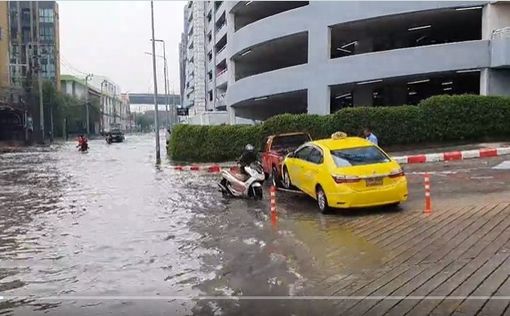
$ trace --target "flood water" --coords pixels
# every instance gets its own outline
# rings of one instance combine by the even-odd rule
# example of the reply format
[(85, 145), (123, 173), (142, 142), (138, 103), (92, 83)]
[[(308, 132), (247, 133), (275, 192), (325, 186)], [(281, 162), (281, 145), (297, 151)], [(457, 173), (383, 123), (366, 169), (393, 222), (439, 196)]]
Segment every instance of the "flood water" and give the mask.
[[(108, 145), (102, 140), (91, 141), (89, 153), (77, 152), (73, 142), (55, 144), (46, 148), (35, 147), (0, 155), (0, 315), (144, 315), (237, 314), (241, 311), (248, 315), (291, 313), (304, 315), (328, 310), (328, 302), (280, 301), (221, 299), (227, 296), (265, 296), (320, 295), (325, 278), (378, 267), (384, 256), (382, 252), (340, 226), (353, 218), (319, 215), (312, 200), (298, 195), (289, 195), (279, 199), (280, 216), (277, 223), (271, 223), (268, 216), (269, 205), (267, 201), (229, 200), (222, 198), (216, 187), (217, 175), (172, 171), (167, 160), (156, 167), (152, 135), (128, 136), (125, 143)], [(197, 299), (203, 295), (215, 297)]]

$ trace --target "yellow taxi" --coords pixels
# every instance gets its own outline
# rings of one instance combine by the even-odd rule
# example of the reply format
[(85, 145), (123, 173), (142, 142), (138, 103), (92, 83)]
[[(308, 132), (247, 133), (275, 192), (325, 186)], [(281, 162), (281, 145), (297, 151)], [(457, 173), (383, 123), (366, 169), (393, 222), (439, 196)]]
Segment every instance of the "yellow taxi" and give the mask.
[(400, 165), (389, 157), (382, 149), (365, 139), (357, 137), (349, 137), (344, 133), (334, 133), (331, 138), (307, 142), (285, 157), (282, 170), (283, 184), (287, 189), (294, 186), (315, 199), (321, 212), (325, 212), (330, 208), (354, 208), (398, 204), (406, 200), (408, 195), (407, 179)]

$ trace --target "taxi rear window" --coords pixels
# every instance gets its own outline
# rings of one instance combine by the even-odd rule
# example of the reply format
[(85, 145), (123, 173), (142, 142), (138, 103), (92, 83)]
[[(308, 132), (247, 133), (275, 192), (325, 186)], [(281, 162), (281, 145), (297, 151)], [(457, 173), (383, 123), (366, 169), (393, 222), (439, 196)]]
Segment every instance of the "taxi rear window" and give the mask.
[(367, 147), (351, 148), (339, 150), (335, 150), (331, 151), (332, 157), (337, 167), (347, 167), (352, 166), (373, 164), (389, 162), (390, 161), (389, 157), (378, 148), (374, 146), (369, 146)]

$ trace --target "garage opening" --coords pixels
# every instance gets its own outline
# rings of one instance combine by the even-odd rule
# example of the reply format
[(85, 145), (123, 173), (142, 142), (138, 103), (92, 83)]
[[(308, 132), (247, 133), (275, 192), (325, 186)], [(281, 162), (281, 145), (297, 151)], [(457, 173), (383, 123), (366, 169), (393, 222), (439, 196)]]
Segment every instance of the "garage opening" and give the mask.
[(387, 80), (375, 80), (346, 85), (331, 86), (330, 109), (332, 113), (346, 107), (361, 106), (393, 106), (406, 104), (409, 105), (416, 105), (422, 100), (435, 95), (474, 94), (480, 94), (480, 70), (459, 70), (461, 71), (455, 72), (399, 78), (394, 78)]
[(269, 41), (259, 45), (250, 48), (232, 57), (235, 64), (235, 78), (236, 80), (262, 73), (275, 70), (308, 63), (308, 32), (302, 32), (288, 36)]
[(468, 10), (464, 8), (419, 12), (379, 18), (335, 25), (331, 27), (331, 58), (339, 58), (347, 56), (403, 48), (449, 43), (481, 39), (481, 30), (482, 12), (481, 7), (473, 7)]
[(235, 32), (245, 26), (268, 17), (297, 8), (308, 5), (310, 1), (241, 1), (233, 8), (232, 12), (235, 18)]

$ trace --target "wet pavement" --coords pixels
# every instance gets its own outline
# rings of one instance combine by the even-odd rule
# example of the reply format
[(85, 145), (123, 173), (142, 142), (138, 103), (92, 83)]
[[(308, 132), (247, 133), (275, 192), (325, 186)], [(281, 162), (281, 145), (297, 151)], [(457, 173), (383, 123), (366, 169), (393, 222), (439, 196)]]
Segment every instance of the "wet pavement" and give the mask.
[[(492, 270), (480, 261), (479, 266), (486, 269), (486, 277), (493, 273), (504, 275), (501, 265), (505, 261), (506, 237), (510, 238), (510, 227), (505, 226), (510, 213), (510, 170), (491, 169), (506, 157), (406, 166), (410, 184), (410, 200), (400, 207), (350, 211), (339, 211), (324, 215), (317, 213), (314, 201), (300, 194), (277, 192), (278, 221), (273, 224), (268, 215), (269, 201), (227, 200), (215, 188), (219, 175), (173, 171), (165, 160), (159, 168), (154, 165), (153, 141), (150, 135), (132, 136), (124, 143), (108, 145), (102, 140), (91, 141), (89, 153), (83, 154), (76, 151), (73, 143), (56, 144), (48, 148), (31, 148), (0, 155), (0, 297), (0, 315), (48, 314), (53, 315), (235, 315), (306, 315), (330, 313), (375, 314), (414, 314), (426, 307), (435, 312), (453, 307), (441, 300), (431, 307), (418, 301), (406, 307), (404, 302), (345, 300), (328, 296), (411, 293), (425, 286), (460, 257), (467, 263), (453, 272), (474, 267), (479, 257), (494, 258)], [(423, 175), (425, 171), (432, 173), (433, 215), (423, 216)], [(465, 280), (483, 285), (483, 271), (471, 274), (482, 280), (477, 283), (468, 276), (438, 283), (432, 290), (444, 287), (462, 289)], [(457, 303), (467, 315), (481, 310), (479, 305), (465, 307), (463, 301)], [(502, 277), (498, 287), (494, 285), (489, 290), (505, 289), (506, 278)], [(497, 245), (491, 251), (472, 247), (478, 245)], [(482, 308), (500, 308), (492, 302), (483, 304)], [(301, 299), (295, 296), (322, 296)]]

